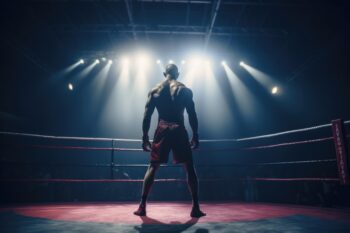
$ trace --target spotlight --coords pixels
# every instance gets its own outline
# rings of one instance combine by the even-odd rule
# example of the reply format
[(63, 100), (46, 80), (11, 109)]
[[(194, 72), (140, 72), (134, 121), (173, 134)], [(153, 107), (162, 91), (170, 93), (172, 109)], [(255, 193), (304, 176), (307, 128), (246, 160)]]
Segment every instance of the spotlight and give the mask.
[(170, 64), (174, 64), (174, 61), (170, 59), (168, 62)]
[(97, 58), (95, 61), (96, 64), (99, 64), (100, 62), (99, 58), (98, 60)]
[(227, 66), (225, 65), (227, 64), (225, 60), (223, 60), (222, 62), (221, 60), (221, 65), (223, 66)]
[(181, 63), (183, 65), (187, 62), (184, 60), (182, 60)]
[(242, 61), (240, 61), (239, 65), (242, 66), (244, 66), (246, 64)]
[(84, 64), (85, 63), (84, 59), (80, 59), (79, 62), (80, 64)]
[(159, 64), (161, 63), (161, 60), (157, 59), (159, 60), (156, 60), (156, 63)]
[(279, 92), (279, 88), (276, 86), (275, 86), (271, 89), (271, 93), (274, 95), (278, 93)]
[(73, 91), (74, 87), (73, 88), (73, 84), (69, 83), (68, 85), (68, 89), (71, 91)]
[(108, 61), (108, 64), (112, 64), (113, 62), (110, 58)]

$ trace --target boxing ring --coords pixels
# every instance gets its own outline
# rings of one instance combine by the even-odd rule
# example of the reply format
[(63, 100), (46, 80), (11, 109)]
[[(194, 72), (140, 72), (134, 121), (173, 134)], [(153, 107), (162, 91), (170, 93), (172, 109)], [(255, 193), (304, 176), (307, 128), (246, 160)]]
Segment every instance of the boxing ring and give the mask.
[[(313, 183), (331, 190), (335, 185), (348, 189), (349, 181), (347, 145), (350, 135), (346, 134), (346, 128), (350, 126), (350, 121), (334, 120), (330, 123), (311, 127), (240, 139), (210, 139), (200, 140), (201, 148), (194, 151), (195, 165), (199, 171), (203, 169), (207, 171), (214, 168), (218, 170), (219, 176), (204, 176), (199, 172), (199, 185), (214, 193), (216, 185), (221, 184), (219, 191), (227, 185), (227, 193), (232, 192), (231, 188), (244, 190), (242, 196), (244, 200), (224, 200), (233, 196), (224, 196), (210, 201), (202, 201), (202, 209), (209, 215), (199, 219), (189, 217), (191, 205), (189, 201), (167, 201), (151, 200), (148, 209), (148, 217), (137, 217), (132, 214), (138, 204), (135, 198), (140, 195), (139, 190), (133, 196), (128, 193), (130, 199), (116, 201), (102, 200), (106, 202), (87, 202), (83, 200), (76, 202), (55, 202), (47, 204), (7, 204), (4, 197), (0, 210), (0, 232), (50, 232), (54, 231), (87, 232), (257, 232), (350, 232), (350, 208), (329, 208), (302, 205), (304, 196), (299, 194), (298, 204), (281, 204), (260, 202), (257, 192), (262, 187), (274, 187), (273, 184), (282, 184), (289, 193), (295, 187)], [(2, 151), (0, 163), (2, 172), (0, 178), (2, 193), (10, 199), (17, 193), (8, 191), (14, 189), (19, 192), (26, 187), (40, 187), (42, 191), (57, 184), (55, 192), (60, 192), (60, 188), (67, 187), (74, 189), (73, 185), (123, 185), (122, 190), (128, 189), (135, 190), (132, 185), (140, 187), (143, 180), (140, 176), (149, 165), (145, 163), (130, 163), (128, 159), (121, 159), (125, 156), (137, 155), (144, 152), (140, 148), (124, 146), (133, 143), (140, 144), (141, 140), (116, 138), (69, 137), (10, 132), (0, 132)], [(104, 153), (106, 160), (102, 163), (81, 163), (81, 161), (70, 163), (64, 162), (48, 163), (44, 160), (27, 161), (24, 156), (11, 156), (15, 153), (21, 153), (29, 150), (40, 151), (50, 154), (55, 152), (60, 154), (67, 153), (72, 157), (76, 151)], [(44, 174), (34, 177), (27, 177), (14, 171), (36, 166), (46, 166), (47, 170), (65, 167), (104, 169), (103, 177), (67, 177), (67, 174)], [(245, 157), (234, 162), (225, 162), (215, 163), (196, 162), (196, 157), (204, 154), (230, 156), (243, 153), (266, 154), (257, 161)], [(335, 153), (329, 156), (322, 156), (316, 159), (314, 154), (304, 155), (300, 146), (307, 145), (322, 151), (322, 143), (327, 144), (326, 148), (332, 146)], [(171, 193), (175, 191), (175, 186), (187, 181), (183, 178), (161, 177), (154, 181), (163, 184)], [(125, 168), (142, 170), (137, 177), (123, 173)], [(293, 148), (298, 148), (296, 156), (284, 156), (284, 152)], [(177, 169), (179, 165), (165, 164), (162, 169)], [(277, 160), (274, 151), (278, 149), (282, 151)], [(92, 191), (90, 186), (85, 186), (85, 192)], [(301, 166), (307, 166), (304, 171)], [(236, 169), (242, 172), (235, 173)], [(289, 168), (295, 165), (295, 169)], [(279, 172), (273, 173), (273, 169)]]

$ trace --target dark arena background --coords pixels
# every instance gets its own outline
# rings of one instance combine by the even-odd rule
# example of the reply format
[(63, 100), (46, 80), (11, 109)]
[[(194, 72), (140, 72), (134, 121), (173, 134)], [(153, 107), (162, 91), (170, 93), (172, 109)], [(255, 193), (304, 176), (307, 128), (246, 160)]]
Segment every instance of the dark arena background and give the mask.
[[(192, 232), (196, 233), (229, 232), (291, 232), (295, 233), (324, 232), (350, 232), (349, 143), (350, 135), (349, 26), (349, 6), (347, 1), (275, 0), (42, 0), (2, 1), (1, 15), (0, 152), (0, 232)], [(191, 88), (199, 123), (199, 148), (193, 150), (193, 159), (199, 182), (199, 198), (201, 210), (208, 215), (200, 218), (190, 217), (191, 197), (186, 181), (186, 173), (181, 165), (174, 164), (171, 153), (168, 163), (161, 165), (148, 199), (147, 216), (134, 216), (141, 197), (142, 182), (150, 160), (150, 154), (142, 150), (142, 125), (148, 93), (156, 84), (165, 80), (163, 74), (166, 66), (173, 63), (178, 66), (180, 74), (178, 80)], [(152, 117), (149, 135), (152, 140), (158, 121), (158, 114), (156, 110)], [(192, 132), (185, 110), (185, 126), (191, 140)]]

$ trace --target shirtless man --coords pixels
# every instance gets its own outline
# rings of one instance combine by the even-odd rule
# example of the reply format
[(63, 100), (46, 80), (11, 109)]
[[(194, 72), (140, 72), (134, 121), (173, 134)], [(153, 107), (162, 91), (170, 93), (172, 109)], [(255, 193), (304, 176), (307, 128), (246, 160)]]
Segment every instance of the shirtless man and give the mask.
[[(199, 144), (198, 135), (198, 122), (194, 104), (192, 91), (183, 84), (177, 81), (179, 74), (177, 66), (173, 64), (168, 64), (164, 73), (165, 79), (150, 91), (145, 108), (145, 112), (143, 120), (143, 142), (142, 146), (143, 150), (151, 152), (150, 164), (147, 170), (144, 178), (141, 201), (139, 207), (133, 214), (140, 216), (146, 216), (146, 204), (147, 198), (153, 184), (156, 171), (159, 169), (160, 164), (167, 163), (170, 151), (172, 150), (174, 162), (183, 164), (187, 175), (188, 186), (192, 196), (192, 205), (191, 217), (198, 218), (207, 215), (200, 210), (198, 198), (198, 179), (194, 168), (192, 156), (192, 149), (198, 148)], [(149, 140), (148, 133), (150, 127), (151, 117), (156, 107), (159, 114), (158, 125), (154, 137), (152, 145)], [(184, 112), (185, 108), (189, 117), (189, 122), (193, 132), (193, 137), (190, 143), (184, 124)]]

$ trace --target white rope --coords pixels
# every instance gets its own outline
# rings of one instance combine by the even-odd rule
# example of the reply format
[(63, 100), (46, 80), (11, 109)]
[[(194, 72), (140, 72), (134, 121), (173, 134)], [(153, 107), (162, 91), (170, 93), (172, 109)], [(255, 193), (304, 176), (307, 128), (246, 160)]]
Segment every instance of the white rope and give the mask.
[(239, 139), (201, 139), (200, 142), (235, 142)]
[(36, 134), (22, 133), (14, 132), (0, 132), (0, 134), (4, 135), (19, 136), (23, 136), (41, 138), (53, 139), (64, 140), (71, 140), (90, 141), (110, 141), (129, 142), (142, 142), (142, 140), (138, 139), (134, 139), (114, 138), (105, 138), (85, 137), (79, 137), (59, 136), (46, 135)]
[[(107, 141), (130, 142), (142, 142), (142, 140), (138, 139), (115, 138), (107, 138), (85, 137), (79, 137), (59, 136), (45, 135), (14, 132), (0, 131), (0, 135), (22, 136), (42, 138), (62, 140), (69, 140), (92, 141)], [(329, 123), (327, 124), (319, 125), (305, 128), (286, 131), (275, 133), (257, 136), (235, 139), (203, 139), (199, 141), (201, 142), (236, 142), (253, 140), (258, 139), (269, 138), (283, 135), (301, 132), (309, 131), (322, 128), (330, 127), (333, 124)], [(350, 120), (346, 120), (348, 121), (344, 121), (344, 124), (349, 124)]]
[(314, 130), (322, 128), (330, 127), (332, 124), (330, 123), (328, 124), (326, 124), (309, 127), (305, 128), (292, 130), (280, 132), (278, 133), (274, 133), (265, 135), (250, 137), (245, 138), (237, 139), (237, 141), (246, 141), (256, 139), (268, 138), (272, 137), (279, 136), (287, 134), (302, 132)]
[[(275, 133), (264, 135), (257, 136), (244, 138), (236, 139), (219, 139), (209, 140), (211, 139), (205, 140), (199, 140), (202, 142), (236, 142), (252, 140), (266, 138), (268, 138), (282, 135), (294, 133), (301, 132), (309, 131), (322, 128), (329, 127), (331, 126), (330, 122), (329, 124), (326, 124), (309, 127), (305, 128), (292, 130)], [(348, 122), (350, 122), (349, 120)]]

